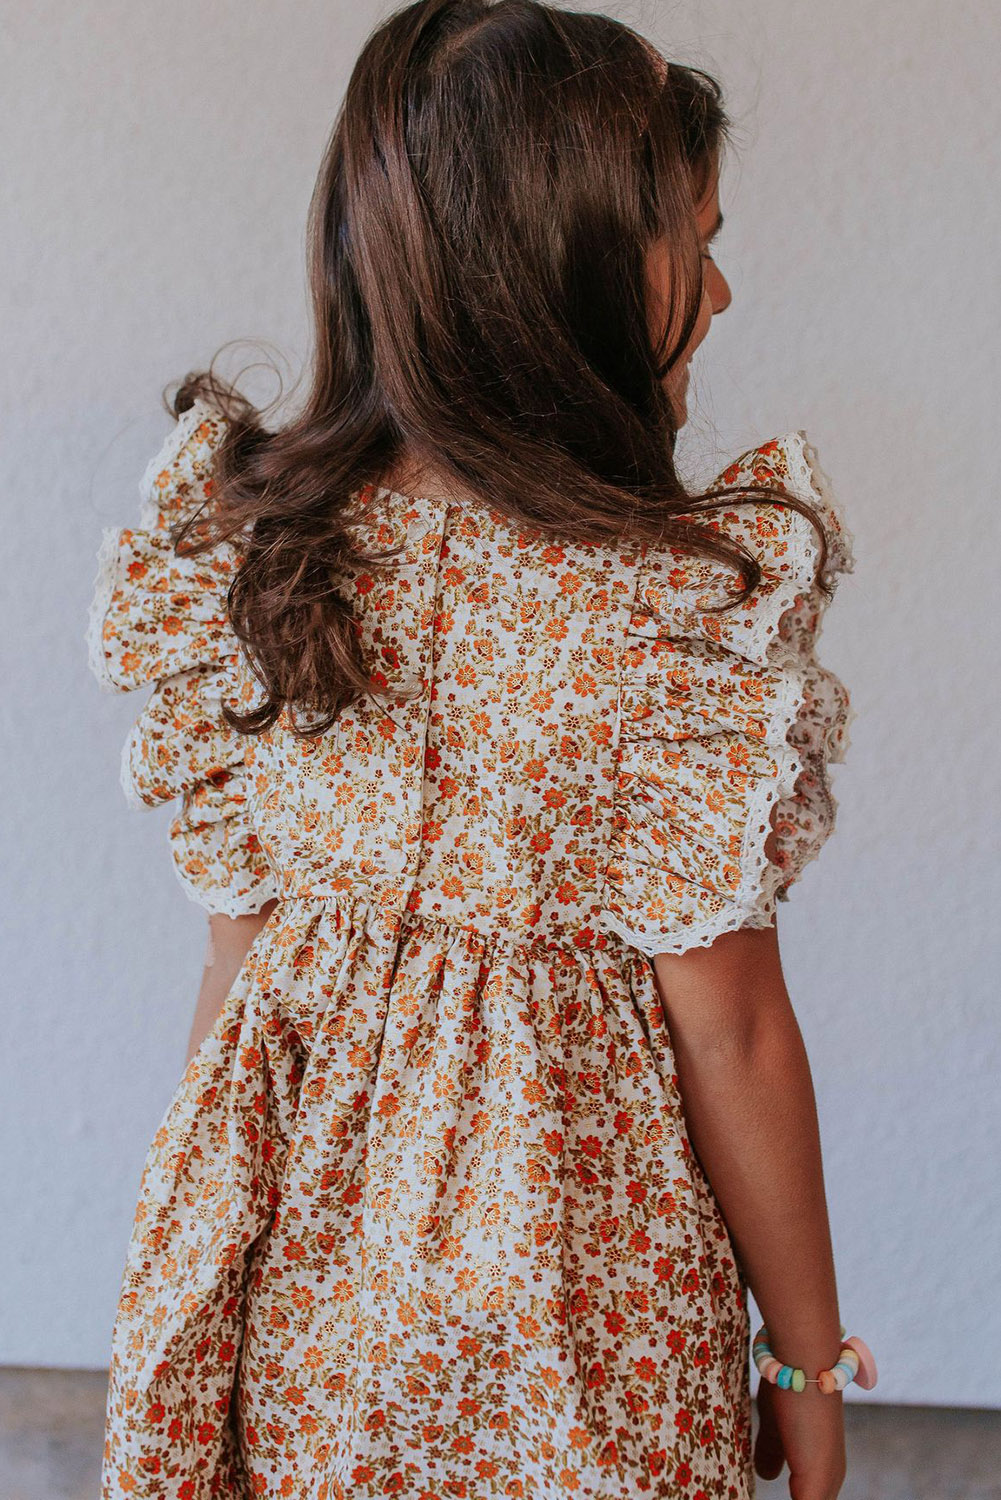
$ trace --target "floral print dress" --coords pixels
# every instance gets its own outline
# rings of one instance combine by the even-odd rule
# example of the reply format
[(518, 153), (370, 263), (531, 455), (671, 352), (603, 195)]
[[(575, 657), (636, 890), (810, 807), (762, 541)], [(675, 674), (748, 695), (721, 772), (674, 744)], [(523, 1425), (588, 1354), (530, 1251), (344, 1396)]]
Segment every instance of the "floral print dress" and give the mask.
[[(198, 557), (175, 557), (166, 528), (212, 495), (211, 461), (225, 418), (201, 401), (182, 416), (146, 475), (138, 524), (104, 532), (88, 634), (92, 669), (109, 690), (148, 692), (123, 750), (122, 787), (137, 807), (177, 802), (168, 841), (180, 883), (209, 913), (252, 913), (276, 898), (213, 1027), (181, 1080), (147, 1156), (114, 1333), (102, 1497), (483, 1500), (487, 1497), (749, 1497), (753, 1494), (746, 1284), (720, 1211), (690, 1144), (651, 957), (707, 944), (724, 931), (764, 924), (834, 824), (828, 766), (846, 747), (848, 696), (813, 651), (826, 598), (813, 582), (818, 539), (807, 518), (774, 504), (734, 506), (714, 520), (756, 550), (763, 578), (747, 604), (723, 616), (707, 612), (730, 570), (663, 545), (559, 543), (519, 529), (492, 509), (373, 488), (360, 492), (371, 541), (406, 546), (391, 580), (357, 569), (345, 581), (378, 685), (411, 692), (404, 706), (367, 696), (318, 737), (295, 739), (285, 716), (262, 736), (240, 737), (220, 717), (223, 704), (250, 704), (257, 687), (227, 618), (227, 591), (240, 557), (227, 542)], [(850, 537), (802, 432), (747, 452), (717, 482), (778, 481), (819, 508), (829, 535), (828, 583), (852, 567)]]

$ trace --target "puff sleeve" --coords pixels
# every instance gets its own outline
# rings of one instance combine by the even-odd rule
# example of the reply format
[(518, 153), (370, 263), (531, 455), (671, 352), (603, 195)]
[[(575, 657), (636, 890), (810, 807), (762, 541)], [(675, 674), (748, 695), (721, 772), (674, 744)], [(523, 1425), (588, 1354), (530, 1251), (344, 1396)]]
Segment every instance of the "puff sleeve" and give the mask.
[[(844, 759), (852, 713), (847, 689), (817, 661), (816, 644), (828, 598), (814, 581), (820, 541), (810, 520), (789, 507), (759, 501), (712, 513), (712, 526), (744, 541), (762, 564), (762, 578), (747, 602), (721, 614), (706, 613), (707, 605), (723, 601), (720, 586), (733, 570), (669, 546), (648, 548), (641, 560), (620, 663), (613, 833), (601, 896), (601, 923), (650, 957), (710, 944), (725, 931), (772, 925), (775, 907), (833, 831), (837, 805), (830, 786), (830, 764)], [(795, 431), (745, 453), (718, 476), (711, 489), (748, 483), (778, 484), (817, 509), (828, 538), (824, 581), (831, 591), (854, 565), (851, 536), (806, 434)], [(775, 836), (771, 859), (765, 848), (772, 829)]]
[(104, 690), (126, 692), (149, 686), (153, 688), (122, 749), (121, 782), (128, 803), (140, 807), (180, 801), (168, 833), (175, 870), (189, 897), (212, 913), (235, 915), (256, 912), (277, 893), (277, 882), (250, 818), (246, 740), (222, 719), (222, 705), (242, 703), (246, 683), (241, 675), (239, 643), (227, 617), (227, 592), (240, 558), (230, 541), (192, 557), (176, 556), (167, 528), (199, 508), (211, 493), (211, 458), (224, 430), (224, 418), (208, 403), (198, 400), (179, 420), (143, 476), (138, 526), (103, 531), (87, 628), (88, 663)]

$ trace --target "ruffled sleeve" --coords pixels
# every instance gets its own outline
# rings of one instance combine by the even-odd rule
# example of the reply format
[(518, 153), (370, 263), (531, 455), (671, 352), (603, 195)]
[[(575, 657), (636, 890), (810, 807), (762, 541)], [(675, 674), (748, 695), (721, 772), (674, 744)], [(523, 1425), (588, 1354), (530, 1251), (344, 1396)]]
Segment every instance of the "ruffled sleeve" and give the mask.
[[(706, 613), (707, 605), (721, 602), (733, 569), (670, 546), (648, 548), (641, 561), (621, 658), (613, 835), (601, 896), (601, 924), (649, 956), (708, 945), (728, 930), (772, 925), (774, 909), (833, 830), (837, 805), (830, 786), (830, 764), (844, 759), (852, 714), (847, 691), (838, 678), (818, 664), (815, 648), (828, 599), (814, 582), (820, 543), (810, 520), (788, 507), (757, 501), (712, 514), (712, 526), (747, 543), (762, 565), (762, 578), (747, 602), (722, 614)], [(794, 432), (749, 451), (719, 475), (712, 489), (752, 483), (778, 484), (819, 511), (829, 543), (824, 579), (831, 591), (853, 564), (852, 537), (804, 432)]]
[(121, 783), (129, 804), (140, 807), (180, 801), (168, 833), (175, 870), (189, 897), (211, 912), (233, 916), (256, 912), (277, 893), (277, 881), (252, 825), (245, 738), (226, 724), (221, 708), (242, 704), (248, 683), (240, 671), (240, 647), (227, 616), (227, 593), (240, 557), (230, 542), (221, 543), (195, 557), (176, 556), (168, 534), (170, 525), (201, 507), (211, 493), (211, 458), (224, 430), (224, 419), (210, 404), (198, 400), (180, 419), (144, 475), (138, 526), (103, 531), (87, 631), (89, 663), (103, 690), (123, 692), (153, 687), (122, 749)]

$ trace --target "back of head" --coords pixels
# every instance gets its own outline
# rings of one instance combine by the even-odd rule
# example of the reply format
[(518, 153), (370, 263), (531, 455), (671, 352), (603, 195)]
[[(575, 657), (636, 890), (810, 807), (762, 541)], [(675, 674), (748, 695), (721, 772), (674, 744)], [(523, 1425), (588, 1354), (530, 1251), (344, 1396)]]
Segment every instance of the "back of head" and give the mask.
[[(596, 542), (630, 533), (660, 540), (693, 504), (674, 467), (675, 417), (665, 382), (696, 324), (704, 283), (695, 207), (717, 172), (727, 126), (717, 84), (703, 73), (666, 60), (632, 29), (605, 15), (570, 11), (535, 0), (419, 0), (388, 17), (368, 39), (353, 70), (319, 173), (310, 209), (309, 263), (315, 327), (312, 378), (299, 414), (273, 432), (212, 374), (188, 377), (174, 399), (179, 410), (200, 394), (214, 396), (232, 421), (217, 462), (217, 535), (248, 531), (246, 557), (229, 601), (235, 627), (250, 648), (268, 697), (240, 727), (265, 728), (285, 704), (300, 703), (331, 717), (368, 682), (347, 607), (331, 582), (360, 551), (347, 519), (359, 488), (379, 483), (405, 456), (445, 476), (450, 486), (479, 496), (519, 525)], [(668, 246), (665, 326), (652, 328), (646, 258), (656, 241)], [(723, 536), (695, 533), (690, 521), (674, 528), (700, 549), (740, 565), (743, 553)]]
[[(423, 0), (388, 19), (371, 38), (356, 63), (314, 199), (312, 283), (328, 399), (347, 381), (363, 381), (405, 443), (503, 503), (497, 460), (516, 443), (536, 477), (540, 521), (575, 484), (566, 469), (549, 495), (545, 474), (556, 451), (585, 470), (585, 496), (595, 504), (594, 480), (614, 486), (662, 483), (662, 454), (672, 426), (661, 380), (663, 366), (651, 344), (645, 297), (645, 256), (653, 240), (665, 235), (673, 247), (674, 354), (682, 348), (697, 311), (702, 279), (692, 206), (720, 148), (723, 115), (710, 81), (664, 60), (630, 29), (606, 16), (568, 12), (530, 0)], [(621, 514), (621, 497), (609, 495), (611, 511)]]

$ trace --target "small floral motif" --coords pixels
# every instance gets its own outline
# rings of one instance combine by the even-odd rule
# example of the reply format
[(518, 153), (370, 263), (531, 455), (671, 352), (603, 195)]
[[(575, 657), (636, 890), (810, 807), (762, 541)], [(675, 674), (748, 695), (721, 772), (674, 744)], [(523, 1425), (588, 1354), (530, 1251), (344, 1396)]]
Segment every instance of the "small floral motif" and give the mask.
[[(211, 496), (211, 462), (224, 419), (199, 402), (180, 421), (145, 477), (140, 525), (104, 534), (88, 635), (92, 668), (109, 689), (151, 689), (123, 750), (122, 785), (136, 806), (178, 802), (168, 839), (185, 891), (210, 912), (253, 912), (277, 897), (212, 1030), (183, 1077), (147, 1155), (115, 1328), (102, 1497), (141, 1500), (271, 1495), (307, 1500), (404, 1495), (426, 1500), (545, 1495), (751, 1498), (747, 1286), (721, 1214), (688, 1140), (669, 1035), (650, 960), (745, 925), (762, 925), (834, 826), (827, 767), (846, 747), (848, 694), (813, 655), (825, 600), (814, 584), (817, 539), (805, 518), (779, 506), (726, 508), (716, 522), (757, 550), (764, 575), (751, 600), (727, 616), (707, 612), (725, 579), (717, 566), (670, 547), (563, 545), (517, 529), (493, 509), (366, 487), (359, 510), (369, 540), (407, 545), (391, 579), (359, 567), (346, 580), (376, 685), (409, 693), (405, 703), (360, 699), (322, 736), (294, 738), (285, 715), (263, 736), (244, 739), (224, 725), (222, 705), (251, 703), (256, 686), (228, 622), (225, 597), (240, 558), (229, 543), (192, 559), (174, 556), (167, 528)], [(851, 567), (850, 539), (803, 433), (792, 433), (739, 458), (716, 483), (780, 482), (819, 507), (831, 540), (830, 579)]]

